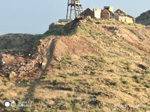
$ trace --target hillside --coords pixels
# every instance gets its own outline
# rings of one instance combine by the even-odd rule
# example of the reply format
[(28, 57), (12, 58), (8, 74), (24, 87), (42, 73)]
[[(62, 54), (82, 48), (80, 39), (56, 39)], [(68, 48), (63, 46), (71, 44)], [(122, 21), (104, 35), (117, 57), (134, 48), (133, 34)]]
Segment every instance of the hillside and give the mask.
[[(1, 66), (0, 73), (0, 107), (1, 105), (0, 111), (5, 112), (34, 112), (32, 111), (41, 112), (127, 112), (143, 112), (150, 111), (150, 58), (150, 27), (137, 24), (130, 24), (112, 20), (104, 20), (87, 18), (83, 19), (79, 18), (69, 23), (56, 23), (52, 24), (47, 32), (40, 36), (35, 36), (29, 50), (20, 54), (14, 51), (1, 50), (0, 55)], [(32, 107), (22, 108), (16, 107), (5, 108), (3, 104), (5, 100), (28, 101), (28, 105)]]
[(148, 11), (143, 13), (138, 17), (136, 18), (136, 22), (144, 25), (150, 25), (150, 10)]

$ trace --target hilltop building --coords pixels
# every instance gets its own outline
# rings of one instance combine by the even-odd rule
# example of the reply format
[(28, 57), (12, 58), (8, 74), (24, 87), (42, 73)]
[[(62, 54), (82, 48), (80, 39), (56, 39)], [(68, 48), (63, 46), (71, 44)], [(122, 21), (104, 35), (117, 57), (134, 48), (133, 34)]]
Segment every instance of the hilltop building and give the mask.
[(101, 13), (101, 18), (104, 19), (110, 19), (114, 18), (115, 14), (113, 12), (113, 7), (109, 6), (105, 6)]
[(81, 16), (84, 18), (86, 18), (88, 16), (92, 17), (93, 18), (94, 18), (93, 11), (92, 9), (88, 8), (87, 9), (83, 11), (80, 15)]
[[(120, 9), (117, 9), (114, 13), (114, 8), (111, 6), (104, 6), (104, 9), (94, 8), (93, 10), (89, 8), (85, 9), (87, 10), (82, 11), (82, 6), (80, 2), (80, 0), (68, 0), (68, 8), (69, 6), (73, 7), (73, 5), (76, 9), (77, 6), (79, 8), (80, 6), (80, 10), (75, 9), (75, 13), (76, 14), (75, 17), (79, 17), (86, 18), (88, 16), (92, 17), (90, 18), (105, 19), (113, 19), (124, 22), (131, 23), (135, 23), (135, 18), (132, 16), (126, 13)], [(69, 11), (69, 7), (67, 10), (67, 18), (65, 19), (59, 19), (58, 23), (59, 22), (68, 22), (74, 19), (71, 18), (71, 16), (72, 15), (68, 16), (69, 15), (68, 11)], [(71, 10), (70, 15), (72, 11), (72, 10), (71, 8), (70, 12)]]
[(80, 16), (81, 17), (86, 18), (84, 17), (91, 16), (89, 17), (94, 18), (109, 19), (113, 19), (118, 20), (123, 22), (134, 23), (135, 23), (135, 18), (126, 13), (120, 9), (116, 10), (114, 13), (113, 8), (112, 6), (105, 6), (104, 9), (102, 9), (94, 8), (93, 10), (89, 8), (88, 8), (81, 13)]
[(131, 23), (135, 23), (135, 18), (127, 14), (123, 11), (120, 9), (119, 9), (115, 11), (116, 18), (117, 20), (126, 22)]
[(96, 18), (100, 18), (101, 16), (102, 9), (95, 8), (93, 9), (94, 13), (94, 17)]

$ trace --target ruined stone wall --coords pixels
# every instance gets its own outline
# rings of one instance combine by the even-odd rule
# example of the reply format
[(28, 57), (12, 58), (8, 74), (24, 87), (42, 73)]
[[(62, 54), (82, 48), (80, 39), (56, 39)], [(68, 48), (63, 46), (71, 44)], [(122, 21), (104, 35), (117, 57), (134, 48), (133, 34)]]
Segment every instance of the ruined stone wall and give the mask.
[(101, 13), (102, 9), (94, 8), (94, 18), (101, 18)]

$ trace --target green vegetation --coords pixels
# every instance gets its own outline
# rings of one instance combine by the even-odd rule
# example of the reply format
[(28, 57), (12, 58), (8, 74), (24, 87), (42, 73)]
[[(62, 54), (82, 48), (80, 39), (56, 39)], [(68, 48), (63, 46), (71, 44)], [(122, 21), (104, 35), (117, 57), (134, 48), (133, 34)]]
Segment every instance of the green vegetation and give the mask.
[(144, 25), (150, 25), (149, 18), (150, 20), (150, 11), (148, 11), (141, 14), (141, 15), (136, 18), (136, 22), (138, 23), (142, 23)]
[(64, 56), (61, 61), (61, 62), (66, 63), (71, 63), (71, 59), (70, 56)]

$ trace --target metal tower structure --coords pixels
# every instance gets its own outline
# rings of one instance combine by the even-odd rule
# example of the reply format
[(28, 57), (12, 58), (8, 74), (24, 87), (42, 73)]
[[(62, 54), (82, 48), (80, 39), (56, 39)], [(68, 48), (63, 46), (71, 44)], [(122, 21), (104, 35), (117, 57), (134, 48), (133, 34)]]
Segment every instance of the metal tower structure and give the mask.
[(82, 5), (80, 1), (81, 0), (68, 0), (67, 11), (66, 19), (72, 19), (72, 11), (74, 11), (75, 15), (75, 17), (79, 16), (79, 15), (83, 10)]

